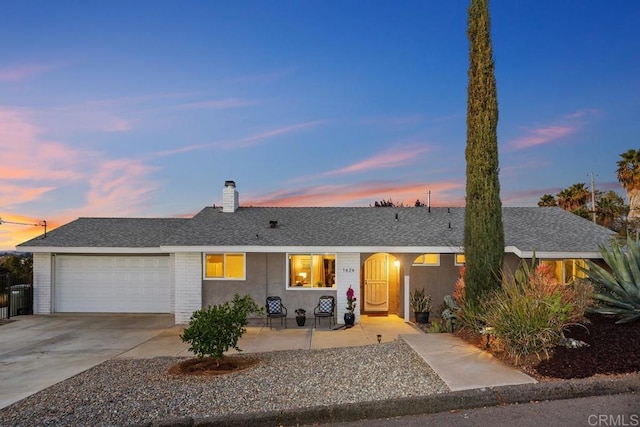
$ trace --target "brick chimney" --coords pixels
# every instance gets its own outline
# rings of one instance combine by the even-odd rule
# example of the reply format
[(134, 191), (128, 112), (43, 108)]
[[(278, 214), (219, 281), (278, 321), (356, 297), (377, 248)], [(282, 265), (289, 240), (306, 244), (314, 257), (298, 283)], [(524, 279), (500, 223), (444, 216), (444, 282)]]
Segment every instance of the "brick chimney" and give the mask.
[(225, 181), (225, 186), (223, 190), (223, 212), (229, 212), (233, 213), (238, 209), (239, 203), (239, 196), (237, 191), (236, 186), (234, 181)]

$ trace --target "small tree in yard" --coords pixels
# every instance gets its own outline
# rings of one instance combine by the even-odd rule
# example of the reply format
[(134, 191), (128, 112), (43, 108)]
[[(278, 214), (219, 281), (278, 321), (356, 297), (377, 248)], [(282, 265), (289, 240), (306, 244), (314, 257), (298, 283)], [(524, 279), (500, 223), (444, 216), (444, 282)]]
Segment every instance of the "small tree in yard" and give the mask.
[(464, 242), (464, 250), (466, 258), (465, 289), (465, 297), (470, 304), (478, 305), (482, 294), (500, 287), (499, 271), (502, 267), (504, 252), (504, 235), (500, 195), (497, 131), (498, 114), (497, 93), (490, 33), (490, 21), (488, 0), (471, 0), (468, 12), (468, 36), (470, 45), (469, 56), (467, 117), (466, 174), (466, 200)]
[(218, 366), (225, 352), (232, 348), (238, 351), (242, 351), (237, 345), (238, 340), (246, 331), (245, 327), (248, 323), (247, 315), (251, 313), (262, 314), (263, 308), (258, 306), (249, 294), (242, 297), (236, 293), (233, 300), (219, 305), (214, 305), (194, 312), (187, 327), (181, 336), (182, 341), (190, 344), (189, 350), (196, 354), (198, 358), (210, 357), (216, 360)]

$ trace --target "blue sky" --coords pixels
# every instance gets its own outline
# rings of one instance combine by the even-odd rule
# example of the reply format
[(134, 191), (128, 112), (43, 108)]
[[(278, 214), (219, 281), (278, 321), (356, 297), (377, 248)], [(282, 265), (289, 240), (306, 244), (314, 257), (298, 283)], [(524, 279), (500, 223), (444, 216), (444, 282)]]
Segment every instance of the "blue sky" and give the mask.
[[(0, 17), (0, 216), (4, 221), (34, 223), (45, 218), (52, 228), (81, 216), (171, 217), (192, 215), (206, 205), (221, 204), (224, 180), (236, 180), (242, 206), (366, 206), (381, 198), (412, 204), (430, 191), (433, 206), (464, 206), (468, 42), (466, 37), (467, 1), (350, 1), (118, 1), (100, 2), (4, 0)], [(553, 194), (577, 182), (589, 183), (593, 171), (597, 189), (622, 191), (614, 175), (619, 154), (638, 145), (640, 133), (640, 3), (635, 1), (541, 0), (493, 0), (490, 7), (500, 115), (498, 127), (503, 205), (533, 207), (544, 192)], [(0, 224), (0, 249), (9, 249), (42, 231), (39, 227)]]

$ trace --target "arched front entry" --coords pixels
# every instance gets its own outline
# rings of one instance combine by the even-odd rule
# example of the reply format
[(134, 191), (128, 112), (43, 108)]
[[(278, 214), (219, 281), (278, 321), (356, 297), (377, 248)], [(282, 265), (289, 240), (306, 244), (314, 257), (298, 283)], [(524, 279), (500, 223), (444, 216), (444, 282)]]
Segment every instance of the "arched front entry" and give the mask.
[(361, 308), (364, 314), (378, 315), (396, 314), (400, 314), (400, 264), (396, 257), (387, 253), (377, 253), (370, 256), (365, 260), (364, 264), (362, 298), (363, 302)]

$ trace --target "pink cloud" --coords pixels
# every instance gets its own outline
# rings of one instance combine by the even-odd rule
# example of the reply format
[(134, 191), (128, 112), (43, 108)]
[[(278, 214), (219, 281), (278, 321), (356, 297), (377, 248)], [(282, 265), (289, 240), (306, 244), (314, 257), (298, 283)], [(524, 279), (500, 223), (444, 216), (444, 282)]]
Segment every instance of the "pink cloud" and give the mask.
[(229, 143), (223, 143), (222, 146), (228, 148), (242, 148), (255, 145), (264, 140), (274, 137), (299, 131), (304, 129), (313, 128), (326, 123), (326, 120), (316, 120), (314, 121), (304, 122), (268, 131), (237, 140)]
[(157, 169), (145, 165), (144, 160), (128, 159), (109, 159), (103, 153), (79, 150), (60, 142), (46, 140), (40, 137), (38, 127), (33, 124), (31, 115), (25, 112), (0, 109), (0, 170), (4, 171), (0, 179), (0, 206), (17, 205), (38, 200), (46, 193), (58, 187), (60, 183), (72, 182), (78, 185), (87, 184), (86, 205), (67, 211), (68, 216), (81, 215), (114, 215), (134, 213), (137, 208), (148, 200), (149, 196), (156, 186), (148, 177)]
[(203, 144), (195, 144), (187, 146), (180, 147), (175, 149), (166, 150), (152, 153), (150, 155), (151, 158), (156, 157), (165, 157), (188, 152), (215, 147), (217, 143), (207, 143)]
[(31, 112), (40, 125), (55, 133), (98, 132), (126, 132), (132, 130), (141, 120), (142, 114), (168, 110), (218, 108), (237, 106), (255, 101), (246, 101), (235, 99), (190, 103), (184, 103), (159, 107), (145, 108), (151, 102), (161, 102), (167, 99), (178, 99), (194, 95), (189, 93), (169, 93), (161, 94), (134, 96), (88, 101), (64, 105), (49, 109)]
[(150, 101), (156, 101), (166, 99), (181, 99), (196, 95), (195, 93), (189, 92), (174, 92), (170, 93), (166, 93), (128, 96), (122, 97), (85, 101), (80, 103), (69, 105), (68, 107), (78, 110), (83, 108), (93, 110), (97, 109), (101, 110), (106, 108), (110, 109), (119, 107), (144, 104)]
[(500, 175), (501, 179), (508, 178), (516, 178), (524, 174), (528, 174), (532, 170), (541, 170), (552, 164), (548, 159), (531, 159), (522, 160), (518, 160), (517, 164), (510, 166), (500, 166)]
[(342, 168), (336, 169), (320, 174), (320, 176), (332, 176), (349, 174), (362, 172), (370, 170), (386, 169), (405, 166), (416, 162), (419, 155), (430, 150), (429, 146), (417, 145), (394, 147), (364, 160)]
[(271, 207), (286, 206), (305, 206), (309, 207), (322, 206), (366, 206), (380, 200), (390, 198), (396, 203), (403, 203), (407, 206), (413, 206), (417, 198), (426, 203), (426, 192), (430, 189), (432, 206), (458, 206), (464, 204), (464, 197), (457, 194), (464, 186), (464, 182), (449, 181), (434, 183), (420, 183), (406, 184), (371, 182), (361, 184), (316, 186), (269, 193), (259, 197), (241, 198), (241, 206), (267, 206)]
[(583, 119), (600, 114), (599, 110), (593, 109), (583, 109), (564, 115), (562, 123), (554, 125), (544, 126), (530, 129), (524, 128), (528, 134), (511, 142), (507, 145), (514, 149), (521, 149), (550, 143), (574, 133), (580, 129), (585, 124)]
[(535, 129), (531, 129), (528, 131), (529, 135), (518, 139), (512, 142), (510, 145), (518, 149), (530, 147), (549, 143), (575, 132), (576, 128), (571, 126), (549, 126)]
[(594, 116), (600, 114), (600, 111), (596, 109), (582, 109), (566, 115), (565, 118), (570, 119), (580, 119), (586, 117)]
[(64, 65), (60, 63), (58, 64), (27, 64), (13, 65), (2, 67), (0, 67), (0, 82), (14, 82), (23, 80), (48, 71), (62, 67)]
[(45, 193), (56, 189), (52, 186), (42, 187), (33, 187), (13, 185), (7, 185), (5, 184), (0, 186), (0, 206), (6, 209), (24, 203), (36, 200)]
[(152, 193), (156, 190), (157, 185), (147, 177), (158, 169), (148, 166), (140, 161), (131, 159), (117, 159), (115, 160), (107, 160), (99, 164), (97, 172), (92, 175), (89, 182), (89, 189), (86, 196), (86, 205), (74, 210), (80, 215), (97, 216), (122, 216), (134, 214), (143, 205), (147, 203)]
[(59, 142), (41, 139), (38, 127), (32, 124), (32, 116), (29, 112), (18, 110), (9, 110), (0, 108), (0, 155), (0, 168), (3, 172), (0, 180), (50, 180), (77, 180), (82, 176), (77, 173), (75, 165), (88, 157), (93, 157), (90, 153), (71, 148)]
[(219, 141), (202, 144), (196, 144), (158, 152), (152, 153), (150, 157), (164, 157), (183, 153), (193, 151), (211, 148), (222, 148), (227, 149), (244, 148), (256, 145), (262, 141), (273, 137), (287, 134), (310, 128), (316, 127), (326, 122), (325, 120), (317, 120), (315, 121), (305, 122), (279, 128), (257, 134), (244, 138), (228, 141)]
[(169, 107), (166, 108), (170, 109), (179, 110), (204, 109), (226, 109), (242, 107), (246, 106), (250, 106), (259, 104), (259, 101), (255, 100), (245, 100), (233, 98), (228, 98), (228, 99), (208, 101), (196, 102), (181, 104)]
[(257, 100), (249, 100), (233, 98), (227, 98), (227, 99), (193, 102), (162, 106), (154, 108), (140, 110), (139, 112), (146, 113), (159, 113), (175, 111), (194, 110), (222, 110), (257, 105), (261, 102)]
[(48, 110), (37, 111), (32, 113), (40, 125), (47, 129), (56, 133), (70, 134), (80, 132), (125, 132), (132, 129), (134, 121), (124, 119), (117, 113), (97, 108), (90, 108), (86, 106), (73, 105), (59, 107)]

